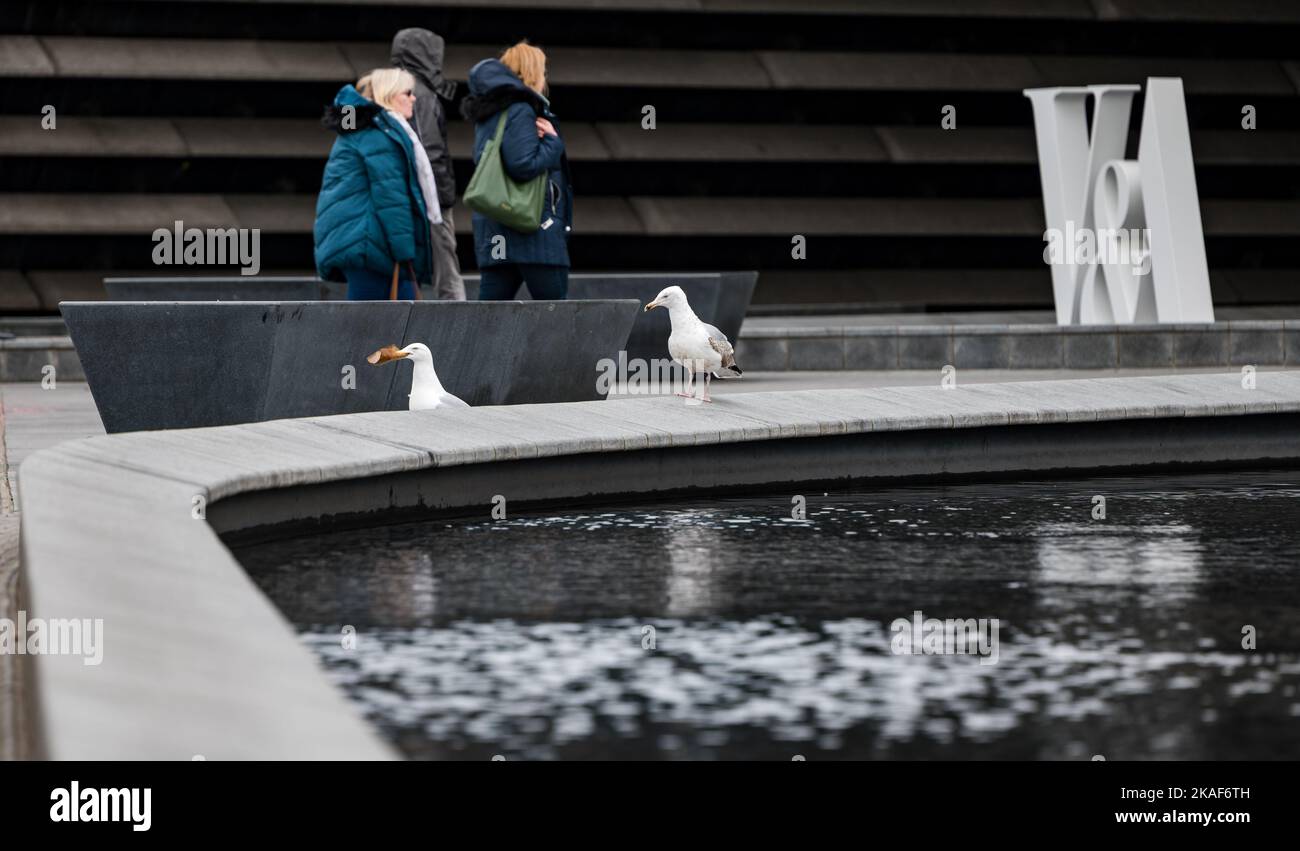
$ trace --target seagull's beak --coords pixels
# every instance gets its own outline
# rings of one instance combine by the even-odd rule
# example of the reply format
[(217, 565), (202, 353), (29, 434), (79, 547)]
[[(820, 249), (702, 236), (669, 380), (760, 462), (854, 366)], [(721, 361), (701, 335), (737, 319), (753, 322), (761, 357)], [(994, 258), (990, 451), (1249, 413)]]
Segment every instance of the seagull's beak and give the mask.
[(367, 361), (373, 365), (381, 364), (398, 359), (409, 357), (409, 354), (398, 349), (394, 345), (390, 345), (374, 352), (367, 357)]
[(649, 302), (645, 305), (644, 312), (648, 312), (652, 308), (660, 307), (661, 303), (656, 299)]

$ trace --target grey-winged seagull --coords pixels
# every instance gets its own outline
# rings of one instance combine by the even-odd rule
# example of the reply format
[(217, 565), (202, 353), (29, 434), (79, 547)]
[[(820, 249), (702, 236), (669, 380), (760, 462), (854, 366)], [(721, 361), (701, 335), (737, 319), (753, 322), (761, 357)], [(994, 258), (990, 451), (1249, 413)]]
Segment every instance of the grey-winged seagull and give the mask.
[(690, 307), (684, 291), (678, 286), (671, 286), (662, 290), (655, 299), (645, 305), (645, 311), (658, 307), (666, 307), (669, 312), (671, 331), (668, 341), (668, 351), (673, 360), (687, 368), (686, 392), (675, 395), (693, 398), (694, 373), (703, 372), (705, 377), (702, 401), (710, 403), (709, 382), (711, 377), (727, 378), (740, 377), (742, 373), (735, 360), (733, 347), (726, 336), (719, 329), (700, 320)]

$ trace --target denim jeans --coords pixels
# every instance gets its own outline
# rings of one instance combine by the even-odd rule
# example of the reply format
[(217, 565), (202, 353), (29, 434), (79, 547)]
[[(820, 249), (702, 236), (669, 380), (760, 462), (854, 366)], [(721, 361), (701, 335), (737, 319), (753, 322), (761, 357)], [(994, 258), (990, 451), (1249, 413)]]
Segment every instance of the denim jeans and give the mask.
[(532, 264), (505, 264), (482, 268), (479, 295), (479, 300), (514, 300), (521, 282), (526, 284), (533, 300), (564, 300), (567, 296), (569, 269), (563, 266)]
[[(391, 292), (391, 272), (387, 274), (378, 274), (370, 270), (359, 268), (351, 268), (343, 270), (348, 285), (347, 300), (388, 300)], [(403, 268), (400, 273), (397, 299), (402, 300), (415, 300), (414, 282), (410, 279), (410, 269)]]

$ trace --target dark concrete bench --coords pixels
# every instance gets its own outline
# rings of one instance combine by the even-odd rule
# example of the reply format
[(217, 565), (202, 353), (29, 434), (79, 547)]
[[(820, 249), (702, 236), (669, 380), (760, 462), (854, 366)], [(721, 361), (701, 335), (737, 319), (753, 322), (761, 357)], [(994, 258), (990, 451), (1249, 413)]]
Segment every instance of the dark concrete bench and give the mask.
[[(237, 424), (287, 418), (406, 409), (413, 368), (406, 362), (372, 367), (364, 358), (383, 345), (424, 342), (431, 350), (443, 386), (472, 405), (489, 405), (598, 400), (597, 362), (622, 350), (641, 306), (632, 300), (574, 301), (541, 303), (425, 302), (63, 302), (60, 307), (107, 432)], [(355, 389), (344, 388), (344, 369), (355, 367)]]
[(322, 300), (330, 297), (329, 284), (310, 277), (265, 277), (237, 276), (134, 278), (104, 278), (104, 285), (109, 301), (306, 301)]
[[(569, 297), (578, 299), (636, 298), (643, 305), (652, 300), (667, 286), (678, 285), (683, 288), (693, 309), (702, 320), (716, 326), (734, 342), (738, 337), (758, 276), (756, 272), (695, 273), (575, 273), (570, 276)], [(671, 326), (666, 310), (640, 313), (627, 343), (628, 358), (669, 358), (666, 346)], [(479, 275), (468, 275), (466, 279), (467, 297), (477, 299)], [(529, 300), (528, 288), (521, 286), (515, 298)]]
[[(717, 326), (735, 344), (755, 289), (758, 275), (757, 271), (713, 273), (572, 273), (569, 291), (570, 299), (636, 299), (643, 305), (654, 298), (664, 287), (675, 284), (682, 286), (695, 312), (704, 321)], [(346, 298), (346, 285), (303, 277), (228, 277), (106, 278), (104, 282), (110, 299), (117, 301), (233, 301), (330, 300)], [(667, 311), (640, 312), (627, 343), (628, 358), (667, 358), (667, 340), (670, 328)], [(465, 275), (467, 298), (478, 299), (479, 275)], [(530, 300), (526, 287), (521, 286), (516, 297), (524, 301)], [(426, 299), (433, 297), (427, 286), (421, 290)]]

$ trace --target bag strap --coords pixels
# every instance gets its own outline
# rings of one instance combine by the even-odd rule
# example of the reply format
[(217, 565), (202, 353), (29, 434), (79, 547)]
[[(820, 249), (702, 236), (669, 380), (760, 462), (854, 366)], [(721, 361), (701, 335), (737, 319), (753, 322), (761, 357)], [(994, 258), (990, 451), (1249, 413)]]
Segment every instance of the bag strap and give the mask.
[[(393, 273), (390, 285), (389, 301), (396, 301), (398, 296), (399, 282), (399, 263), (394, 263)], [(408, 263), (408, 270), (410, 271), (413, 284), (415, 300), (421, 300), (420, 287), (416, 282), (416, 278), (413, 263)]]
[(499, 145), (503, 137), (504, 130), (508, 116), (508, 107), (501, 110), (501, 114), (498, 123), (494, 136), (494, 141)]

